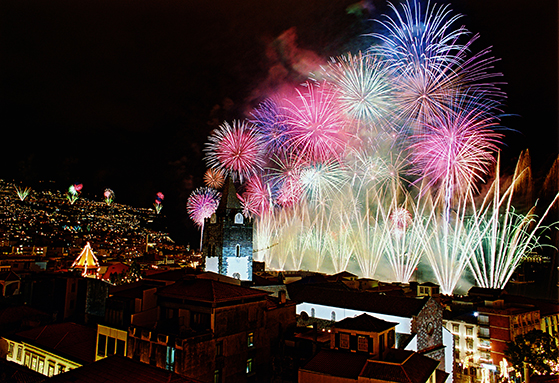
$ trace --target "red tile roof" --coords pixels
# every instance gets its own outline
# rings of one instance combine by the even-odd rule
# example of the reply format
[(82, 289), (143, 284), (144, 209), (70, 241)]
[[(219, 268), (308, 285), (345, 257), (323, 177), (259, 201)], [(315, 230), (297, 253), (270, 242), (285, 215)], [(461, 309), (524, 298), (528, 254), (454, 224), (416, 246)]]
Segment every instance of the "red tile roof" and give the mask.
[(351, 353), (329, 349), (323, 349), (304, 366), (301, 370), (327, 375), (352, 379), (357, 380), (360, 373), (367, 360), (368, 355)]
[(363, 370), (361, 376), (389, 382), (408, 383), (425, 383), (437, 368), (439, 362), (415, 352), (402, 350), (392, 349), (388, 353), (383, 361), (369, 360)]
[(96, 335), (96, 329), (84, 326), (74, 323), (57, 323), (38, 327), (33, 329), (20, 332), (15, 335), (30, 343), (45, 350), (81, 363), (92, 363), (95, 359)]
[(235, 300), (260, 297), (263, 299), (269, 294), (263, 291), (244, 287), (208, 279), (193, 279), (191, 280), (182, 280), (160, 289), (157, 294), (161, 297), (175, 298), (189, 300), (215, 303)]
[(53, 377), (48, 381), (55, 383), (71, 382), (76, 383), (163, 383), (199, 383), (199, 381), (178, 375), (178, 374), (139, 362), (133, 360), (122, 356), (115, 355), (110, 357), (102, 359), (96, 362)]

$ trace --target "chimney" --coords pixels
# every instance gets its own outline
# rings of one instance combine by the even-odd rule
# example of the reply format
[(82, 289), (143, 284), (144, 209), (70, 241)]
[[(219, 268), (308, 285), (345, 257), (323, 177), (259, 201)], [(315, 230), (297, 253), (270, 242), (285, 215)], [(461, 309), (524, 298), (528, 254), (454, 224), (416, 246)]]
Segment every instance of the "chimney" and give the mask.
[(286, 291), (284, 290), (280, 290), (278, 293), (279, 298), (280, 302), (280, 304), (285, 304), (286, 302)]

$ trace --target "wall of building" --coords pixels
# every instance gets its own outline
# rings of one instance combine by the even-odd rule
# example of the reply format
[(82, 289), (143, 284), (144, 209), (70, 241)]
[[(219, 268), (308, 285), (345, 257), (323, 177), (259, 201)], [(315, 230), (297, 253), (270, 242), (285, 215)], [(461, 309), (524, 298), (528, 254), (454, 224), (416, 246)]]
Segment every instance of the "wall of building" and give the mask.
[(4, 338), (8, 343), (9, 351), (6, 359), (19, 364), (24, 365), (37, 372), (47, 376), (52, 376), (81, 366), (82, 365), (52, 353), (24, 342), (19, 342), (8, 338)]

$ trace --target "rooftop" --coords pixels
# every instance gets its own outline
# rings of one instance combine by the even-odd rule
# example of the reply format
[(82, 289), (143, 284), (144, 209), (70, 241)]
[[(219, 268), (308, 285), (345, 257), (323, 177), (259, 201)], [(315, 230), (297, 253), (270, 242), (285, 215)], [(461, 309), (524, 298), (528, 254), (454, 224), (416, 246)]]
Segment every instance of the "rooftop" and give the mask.
[(410, 318), (418, 314), (422, 309), (428, 300), (428, 297), (422, 299), (410, 298), (402, 296), (391, 296), (368, 292), (356, 291), (328, 288), (323, 285), (295, 285), (291, 284), (287, 286), (289, 293), (291, 299), (300, 302), (314, 303), (329, 306), (358, 310), (362, 311)]
[(17, 333), (16, 335), (34, 345), (42, 348), (48, 351), (75, 361), (81, 363), (92, 363), (95, 359), (96, 333), (96, 329), (80, 325), (75, 323), (68, 322), (42, 326)]
[(168, 286), (162, 288), (158, 291), (157, 295), (161, 297), (174, 298), (195, 301), (215, 303), (221, 302), (234, 301), (242, 299), (260, 298), (264, 300), (268, 293), (263, 291), (244, 287), (209, 279), (185, 279)]
[(333, 327), (340, 329), (353, 330), (371, 332), (381, 332), (395, 327), (399, 323), (388, 322), (370, 315), (366, 314), (362, 314), (352, 318), (347, 318), (335, 323)]
[(52, 377), (48, 382), (59, 383), (65, 382), (80, 383), (109, 383), (113, 382), (118, 383), (194, 383), (199, 381), (185, 377), (169, 371), (165, 370), (121, 356), (116, 355), (99, 360), (94, 363)]

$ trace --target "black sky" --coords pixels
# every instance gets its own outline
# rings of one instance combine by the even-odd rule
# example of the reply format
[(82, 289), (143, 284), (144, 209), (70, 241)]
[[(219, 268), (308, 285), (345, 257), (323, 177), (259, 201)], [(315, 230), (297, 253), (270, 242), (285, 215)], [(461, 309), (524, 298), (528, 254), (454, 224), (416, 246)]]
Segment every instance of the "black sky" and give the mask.
[[(385, 1), (367, 2), (362, 16), (345, 10), (356, 1), (328, 0), (308, 1), (292, 0), (184, 1), (172, 0), (3, 0), (0, 4), (0, 116), (3, 134), (0, 155), (0, 178), (36, 185), (38, 180), (53, 180), (61, 190), (76, 182), (84, 183), (84, 196), (99, 199), (105, 187), (115, 190), (117, 202), (150, 207), (158, 190), (166, 195), (163, 212), (169, 217), (168, 226), (174, 239), (195, 242), (196, 235), (186, 215), (185, 204), (191, 189), (202, 185), (201, 179), (204, 169), (202, 148), (211, 129), (225, 119), (241, 118), (246, 110), (269, 90), (285, 82), (300, 82), (306, 63), (367, 47), (367, 41), (360, 36), (376, 26), (371, 20), (386, 11)], [(475, 49), (493, 46), (494, 55), (501, 58), (496, 70), (504, 73), (505, 89), (509, 96), (505, 112), (519, 116), (504, 118), (504, 125), (518, 132), (508, 132), (506, 151), (512, 159), (522, 148), (529, 147), (538, 166), (547, 167), (557, 153), (557, 3), (552, 1), (485, 0), (457, 0), (451, 3), (454, 10), (467, 16), (461, 19), (468, 29), (481, 35)]]

